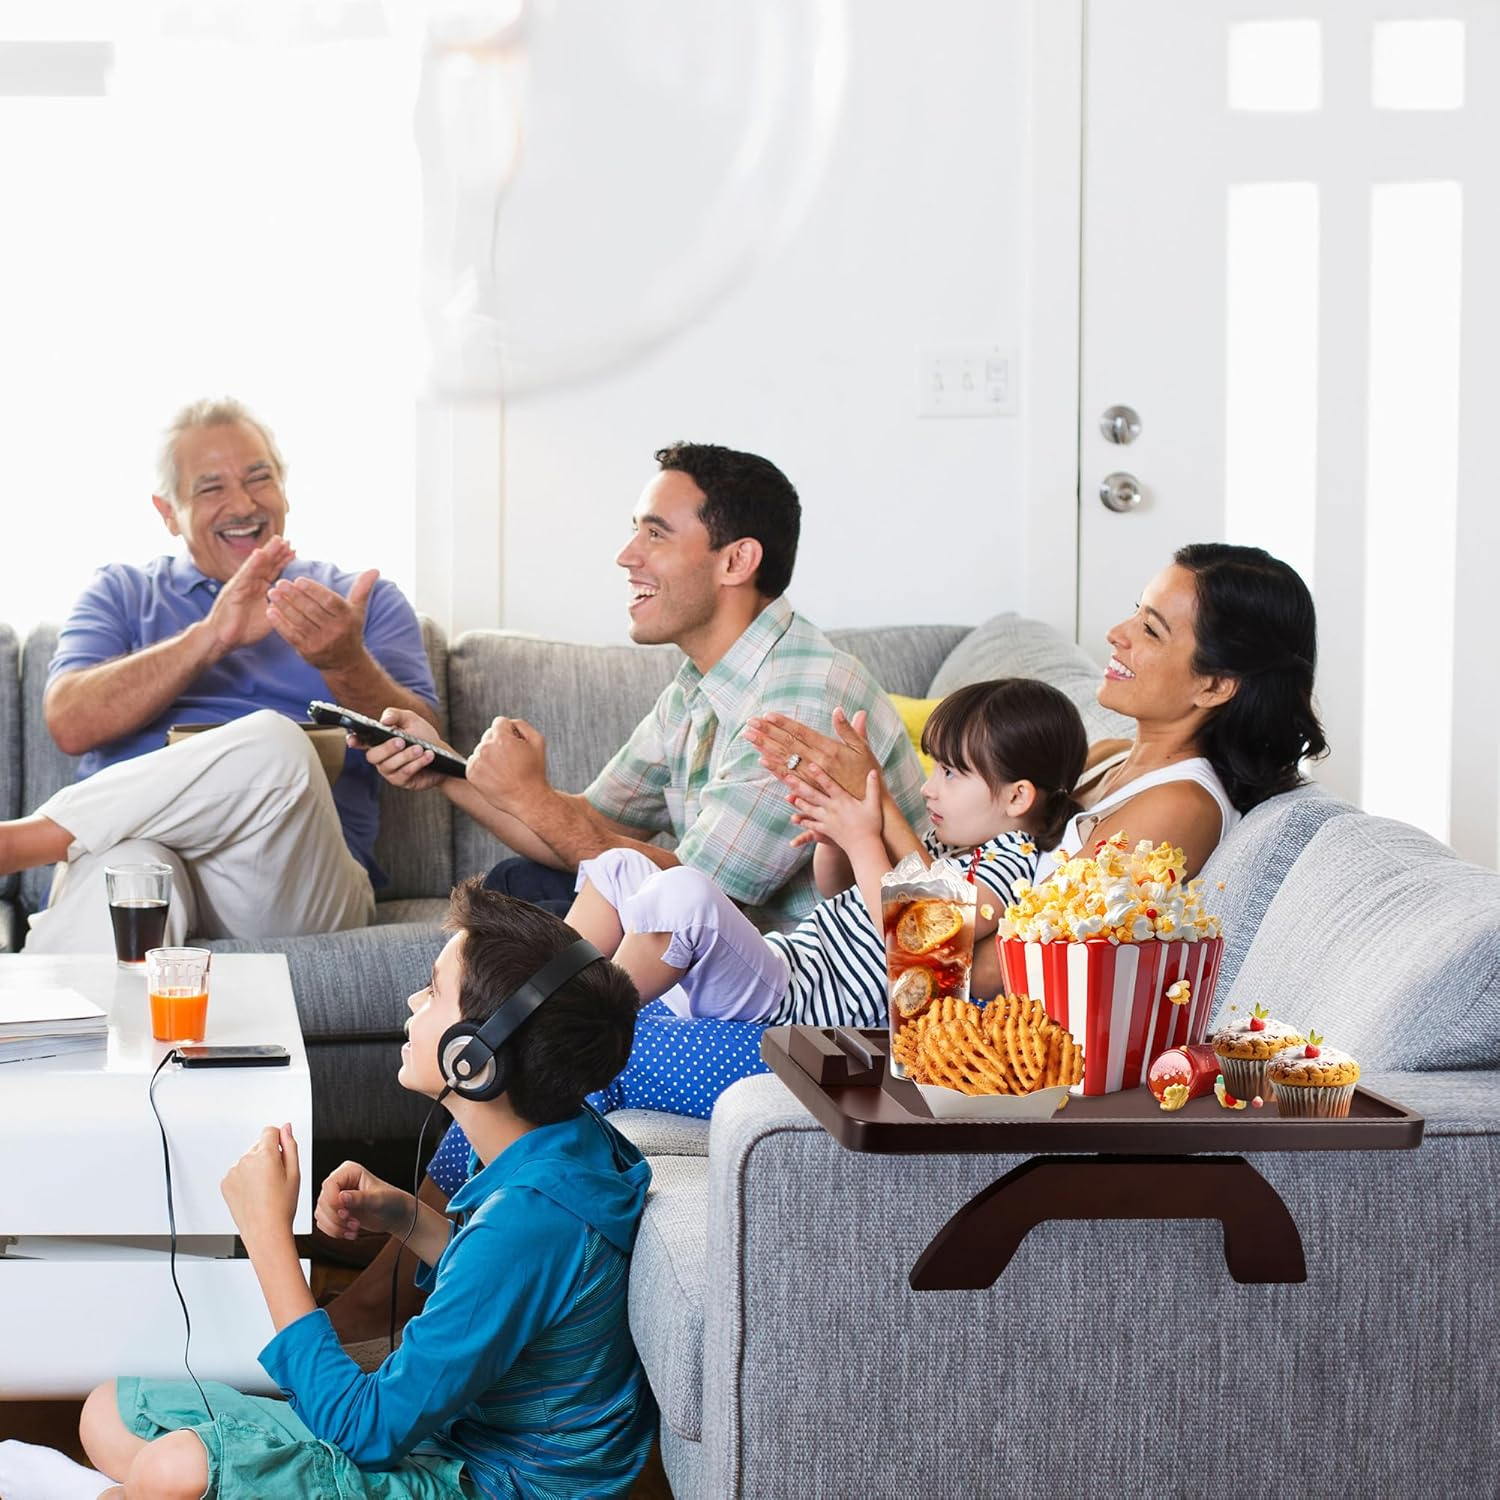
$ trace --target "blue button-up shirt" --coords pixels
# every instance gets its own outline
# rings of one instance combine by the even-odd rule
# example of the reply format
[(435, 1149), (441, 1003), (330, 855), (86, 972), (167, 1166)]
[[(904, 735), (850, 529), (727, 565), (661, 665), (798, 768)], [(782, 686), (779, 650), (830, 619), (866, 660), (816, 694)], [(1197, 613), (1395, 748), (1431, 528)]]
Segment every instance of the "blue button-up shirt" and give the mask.
[[(66, 673), (98, 665), (170, 639), (207, 616), (222, 585), (202, 573), (187, 557), (162, 556), (145, 565), (111, 564), (100, 569), (77, 602), (62, 629), (49, 670), (48, 685)], [(309, 700), (331, 697), (325, 678), (274, 631), (257, 643), (237, 648), (202, 673), (167, 710), (132, 733), (94, 748), (81, 759), (80, 780), (114, 763), (161, 748), (170, 725), (182, 723), (224, 723), (264, 708), (305, 722)], [(398, 588), (382, 578), (368, 600), (364, 638), (369, 653), (397, 683), (436, 707), (436, 692), (415, 613)], [(361, 751), (351, 750), (333, 793), (348, 848), (378, 880), (373, 848), (378, 828), (378, 776)], [(283, 579), (308, 577), (347, 598), (356, 576), (323, 562), (295, 560), (282, 571)]]

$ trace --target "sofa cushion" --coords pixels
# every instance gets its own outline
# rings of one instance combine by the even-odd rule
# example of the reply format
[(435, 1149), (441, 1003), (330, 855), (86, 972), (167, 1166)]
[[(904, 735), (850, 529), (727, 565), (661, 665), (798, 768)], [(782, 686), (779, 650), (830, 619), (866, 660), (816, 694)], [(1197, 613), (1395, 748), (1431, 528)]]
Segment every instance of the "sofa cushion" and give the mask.
[(708, 1165), (707, 1157), (662, 1156), (652, 1158), (652, 1182), (632, 1257), (629, 1297), (630, 1327), (665, 1423), (680, 1437), (697, 1441), (701, 1434), (703, 1391), (704, 1298), (707, 1271)]
[(1400, 822), (1358, 813), (1332, 817), (1315, 833), (1273, 897), (1233, 985), (1220, 995), (1220, 1018), (1231, 1001), (1243, 1011), (1258, 1000), (1275, 1016), (1304, 1030), (1313, 1026), (1370, 1070), (1453, 1070), (1500, 1065), (1500, 874), (1466, 863), (1432, 837)]
[[(634, 730), (681, 664), (682, 654), (672, 647), (606, 646), (554, 642), (506, 631), (465, 632), (454, 644), (449, 661), (452, 743), (467, 754), (498, 714), (527, 720), (547, 738), (547, 769), (553, 785), (564, 791), (582, 791)], [(485, 870), (512, 851), (471, 818), (460, 817), (454, 829), (456, 879)]]
[[(19, 643), (13, 629), (0, 623), (0, 820), (19, 817), (24, 810), (21, 803), (22, 745), (23, 734), (20, 691)], [(0, 900), (13, 896), (19, 887), (19, 875), (11, 873), (0, 876)]]
[(934, 674), (955, 649), (969, 636), (971, 627), (954, 625), (924, 625), (920, 626), (828, 630), (830, 642), (860, 661), (886, 692), (914, 697), (926, 697)]
[(608, 1117), (611, 1124), (629, 1138), (646, 1157), (667, 1156), (706, 1156), (708, 1148), (709, 1120), (654, 1110), (633, 1108), (614, 1111)]
[(1046, 624), (1006, 612), (983, 622), (958, 643), (935, 674), (925, 696), (941, 697), (969, 683), (1007, 677), (1039, 678), (1060, 689), (1079, 709), (1090, 740), (1135, 737), (1135, 721), (1100, 706), (1095, 695), (1101, 680), (1101, 668), (1083, 649)]
[(440, 926), (445, 919), (449, 908), (449, 901), (445, 898), (420, 898), (402, 899), (377, 902), (372, 925), (389, 926), (414, 923), (423, 926), (431, 927)]
[(308, 1043), (363, 1039), (399, 1041), (404, 1033), (408, 997), (429, 982), (433, 963), (449, 936), (438, 927), (406, 923), (324, 934), (268, 939), (211, 939), (203, 944), (214, 951), (229, 953), (285, 953), (304, 1037)]
[(1293, 863), (1318, 829), (1331, 818), (1356, 811), (1352, 805), (1323, 794), (1317, 785), (1310, 783), (1294, 791), (1270, 799), (1247, 814), (1214, 852), (1201, 871), (1208, 910), (1221, 917), (1225, 942), (1217, 988), (1220, 996), (1229, 994), (1266, 911)]
[[(374, 858), (388, 879), (376, 894), (381, 904), (411, 898), (446, 898), (453, 882), (453, 808), (439, 789), (411, 793), (381, 782), (379, 789), (380, 824)], [(419, 617), (426, 651), (439, 699), (437, 727), (444, 738), (449, 731), (447, 641), (440, 627), (430, 619)]]

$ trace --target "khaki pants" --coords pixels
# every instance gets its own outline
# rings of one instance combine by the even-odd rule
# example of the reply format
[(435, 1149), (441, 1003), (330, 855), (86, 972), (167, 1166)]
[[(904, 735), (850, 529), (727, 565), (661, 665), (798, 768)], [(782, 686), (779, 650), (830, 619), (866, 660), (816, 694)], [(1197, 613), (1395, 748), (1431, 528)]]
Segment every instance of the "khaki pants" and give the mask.
[(375, 912), (368, 874), (344, 844), (330, 787), (306, 734), (290, 720), (272, 711), (261, 711), (158, 751), (116, 764), (58, 793), (36, 810), (73, 834), (66, 862), (57, 865), (48, 908), (32, 918), (25, 951), (46, 953), (114, 951), (103, 870), (112, 863), (158, 861), (172, 866), (174, 879), (165, 941), (172, 946), (190, 937), (258, 938), (342, 930), (367, 925)]

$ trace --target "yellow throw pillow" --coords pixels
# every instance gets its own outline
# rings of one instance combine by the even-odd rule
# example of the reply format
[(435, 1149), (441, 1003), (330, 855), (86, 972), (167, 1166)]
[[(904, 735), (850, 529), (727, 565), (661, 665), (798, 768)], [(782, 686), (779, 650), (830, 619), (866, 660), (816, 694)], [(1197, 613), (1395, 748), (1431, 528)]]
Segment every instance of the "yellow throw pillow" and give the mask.
[(930, 775), (934, 765), (933, 759), (921, 751), (921, 739), (926, 723), (941, 699), (919, 699), (889, 693), (889, 698), (901, 719), (925, 773)]

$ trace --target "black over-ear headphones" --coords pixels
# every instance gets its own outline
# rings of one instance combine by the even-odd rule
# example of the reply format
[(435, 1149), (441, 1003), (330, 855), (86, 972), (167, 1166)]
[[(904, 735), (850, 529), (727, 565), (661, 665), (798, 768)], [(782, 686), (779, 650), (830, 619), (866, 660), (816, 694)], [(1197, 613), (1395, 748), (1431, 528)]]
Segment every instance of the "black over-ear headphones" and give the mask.
[(479, 1027), (464, 1020), (446, 1029), (439, 1043), (438, 1058), (446, 1089), (470, 1100), (481, 1101), (497, 1098), (510, 1084), (509, 1060), (499, 1051), (505, 1042), (547, 999), (589, 965), (605, 957), (588, 941), (580, 938), (553, 956), (495, 1010)]

